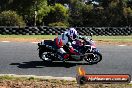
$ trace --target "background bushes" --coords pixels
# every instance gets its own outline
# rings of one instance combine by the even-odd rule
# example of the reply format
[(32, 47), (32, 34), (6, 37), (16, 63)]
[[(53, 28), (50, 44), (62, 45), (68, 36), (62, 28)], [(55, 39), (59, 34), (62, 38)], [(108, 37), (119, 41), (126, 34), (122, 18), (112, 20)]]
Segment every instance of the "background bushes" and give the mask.
[(26, 26), (26, 25), (21, 15), (20, 17), (15, 11), (9, 11), (11, 10), (7, 11), (4, 11), (0, 13), (0, 26)]
[[(63, 25), (68, 27), (72, 26), (73, 27), (124, 27), (128, 26), (131, 27), (132, 25), (132, 0), (0, 0), (0, 13), (4, 11), (15, 11), (20, 17), (20, 21), (22, 17), (26, 24), (26, 26), (61, 26)], [(8, 20), (7, 25), (1, 22), (0, 25), (4, 26), (8, 26), (13, 24), (15, 22), (9, 22)], [(92, 1), (98, 1), (96, 2), (100, 4), (93, 4)], [(12, 19), (8, 17), (9, 20)], [(7, 19), (6, 16), (5, 19)], [(86, 2), (83, 1), (88, 1)], [(36, 11), (36, 15), (35, 13)]]
[(68, 9), (63, 6), (64, 5), (59, 4), (55, 4), (55, 5), (50, 7), (50, 11), (47, 16), (45, 16), (44, 22), (46, 25), (53, 26), (69, 26), (67, 25), (68, 23)]
[(64, 22), (56, 22), (54, 23), (50, 23), (49, 26), (54, 27), (64, 27), (65, 28), (69, 26), (70, 25)]

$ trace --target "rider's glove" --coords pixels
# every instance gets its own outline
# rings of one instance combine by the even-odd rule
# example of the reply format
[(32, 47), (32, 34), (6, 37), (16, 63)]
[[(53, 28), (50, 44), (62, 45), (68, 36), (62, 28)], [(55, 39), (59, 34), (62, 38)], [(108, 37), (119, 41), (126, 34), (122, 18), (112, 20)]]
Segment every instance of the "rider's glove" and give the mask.
[(68, 46), (72, 46), (71, 42), (67, 42), (66, 46), (67, 45)]

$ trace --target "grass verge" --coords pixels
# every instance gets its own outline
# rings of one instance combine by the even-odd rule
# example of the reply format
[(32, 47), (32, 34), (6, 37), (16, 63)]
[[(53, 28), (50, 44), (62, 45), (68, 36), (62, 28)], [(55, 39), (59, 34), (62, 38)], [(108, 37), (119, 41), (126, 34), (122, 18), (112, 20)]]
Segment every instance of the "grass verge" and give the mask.
[[(126, 45), (131, 45), (132, 47), (132, 35), (130, 36), (93, 36), (93, 40), (97, 42), (95, 43), (98, 45), (123, 45), (121, 44)], [(49, 39), (51, 39), (49, 40), (56, 38), (54, 37), (58, 37), (55, 35), (0, 35), (0, 41), (7, 41), (22, 42), (38, 42), (42, 40)]]
[(100, 40), (105, 41), (119, 42), (132, 42), (132, 36), (93, 36), (93, 40), (94, 39), (98, 41), (102, 41)]
[(31, 77), (17, 77), (5, 75), (6, 76), (0, 76), (0, 88), (131, 88), (132, 86), (131, 84), (89, 84), (81, 85), (81, 86), (76, 83), (76, 81), (68, 81), (64, 80), (52, 79), (54, 80), (50, 79), (37, 78)]
[(4, 39), (5, 38), (6, 39), (7, 38), (11, 39), (9, 38), (13, 38), (16, 39), (14, 38), (24, 39), (22, 38), (27, 39), (53, 39), (57, 36), (55, 35), (0, 35), (0, 39)]
[[(0, 39), (5, 39), (10, 38), (8, 39), (13, 38), (16, 39), (14, 38), (25, 39), (53, 39), (57, 36), (55, 35), (0, 35)], [(132, 42), (132, 36), (93, 36), (94, 41), (95, 40), (99, 41), (103, 40), (101, 41), (107, 41), (120, 42)]]

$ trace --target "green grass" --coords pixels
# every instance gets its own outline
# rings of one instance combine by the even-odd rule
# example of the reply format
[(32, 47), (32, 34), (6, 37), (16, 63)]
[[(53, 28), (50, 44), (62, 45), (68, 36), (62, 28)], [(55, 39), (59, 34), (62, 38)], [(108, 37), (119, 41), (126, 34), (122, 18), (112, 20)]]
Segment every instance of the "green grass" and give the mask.
[(6, 75), (2, 76), (0, 76), (0, 80), (26, 80), (31, 78), (21, 77), (17, 77)]
[(132, 42), (132, 36), (93, 36), (93, 39), (96, 40), (110, 41), (115, 42)]
[[(93, 40), (98, 41), (106, 41), (119, 42), (132, 42), (132, 35), (130, 36), (93, 36)], [(7, 39), (10, 38), (18, 38), (31, 39), (53, 39), (57, 36), (55, 35), (0, 35), (0, 39), (4, 38), (2, 39), (7, 38)]]
[(22, 38), (35, 39), (33, 38), (38, 39), (53, 39), (57, 36), (53, 35), (0, 35), (0, 38)]

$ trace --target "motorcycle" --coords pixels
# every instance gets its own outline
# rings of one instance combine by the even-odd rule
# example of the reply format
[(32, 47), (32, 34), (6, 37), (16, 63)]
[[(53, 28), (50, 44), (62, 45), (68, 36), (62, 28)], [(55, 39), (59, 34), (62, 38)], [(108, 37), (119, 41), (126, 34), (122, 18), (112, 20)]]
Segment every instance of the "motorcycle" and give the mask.
[[(65, 60), (70, 61), (81, 61), (85, 60), (87, 63), (92, 64), (96, 64), (102, 60), (102, 55), (96, 47), (96, 46), (93, 40), (92, 41), (92, 37), (90, 38), (89, 38), (85, 36), (85, 37), (80, 38), (82, 39), (76, 39), (75, 42), (74, 40), (72, 45), (75, 50), (76, 48), (76, 52), (77, 50), (79, 54), (75, 55), (76, 54), (72, 54), (69, 52), (69, 48), (65, 45), (63, 46), (65, 47), (63, 47), (65, 51), (69, 54), (69, 57)], [(55, 61), (60, 61), (61, 56), (59, 55), (55, 46), (55, 45), (54, 41), (50, 40), (42, 40), (39, 44), (38, 42), (39, 55), (40, 59), (41, 59), (46, 62), (46, 61), (50, 62)]]

